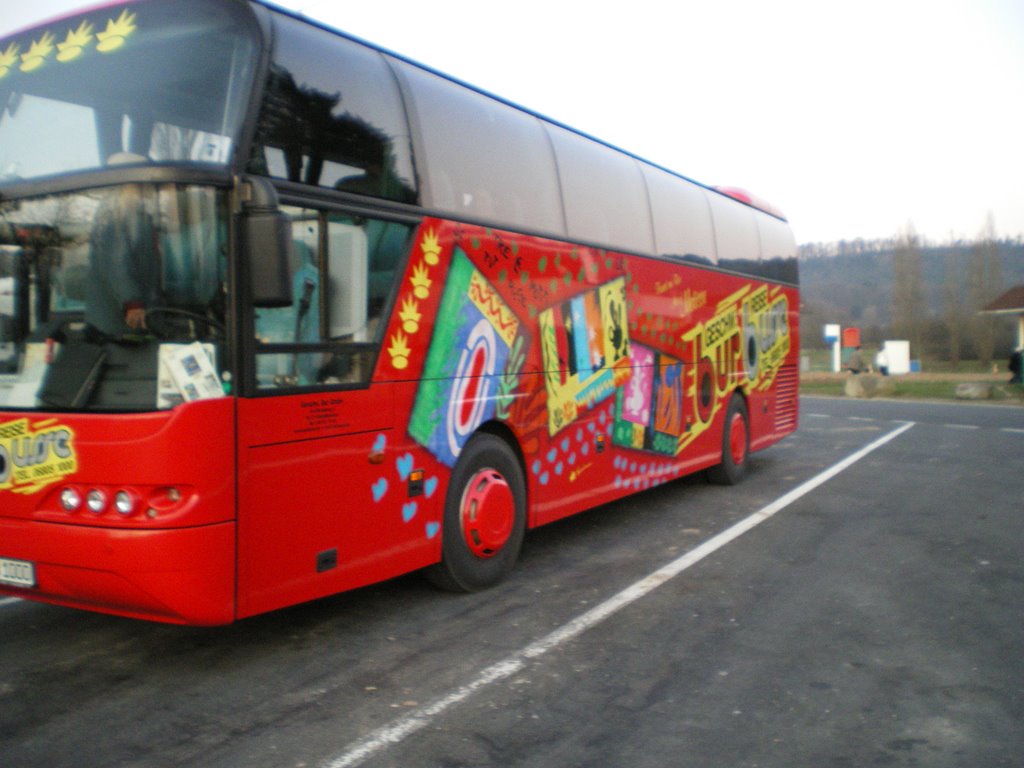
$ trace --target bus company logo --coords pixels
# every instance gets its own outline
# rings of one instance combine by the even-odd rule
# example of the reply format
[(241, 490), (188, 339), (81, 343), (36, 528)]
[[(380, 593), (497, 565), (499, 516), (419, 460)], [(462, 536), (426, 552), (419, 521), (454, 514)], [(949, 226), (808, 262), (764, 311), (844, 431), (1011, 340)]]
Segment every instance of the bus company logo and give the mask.
[(790, 350), (790, 335), (787, 297), (776, 288), (747, 286), (720, 301), (710, 319), (697, 324), (683, 335), (686, 363), (657, 349), (636, 343), (630, 348), (634, 375), (617, 394), (614, 415), (613, 442), (619, 446), (676, 456), (712, 425), (715, 416), (726, 404), (734, 389), (739, 386), (747, 393), (769, 389)]
[(31, 424), (26, 418), (0, 423), (0, 490), (23, 494), (35, 493), (77, 471), (77, 458), (74, 448), (74, 431), (52, 419)]

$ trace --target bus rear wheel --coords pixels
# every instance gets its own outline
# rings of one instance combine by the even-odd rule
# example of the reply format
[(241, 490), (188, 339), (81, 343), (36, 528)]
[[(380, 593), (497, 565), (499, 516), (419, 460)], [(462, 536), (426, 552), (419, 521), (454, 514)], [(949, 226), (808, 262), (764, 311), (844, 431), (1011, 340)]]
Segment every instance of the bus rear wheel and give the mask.
[(721, 463), (708, 469), (708, 477), (711, 482), (720, 485), (735, 485), (745, 477), (749, 460), (749, 418), (747, 406), (742, 396), (735, 393), (731, 398), (727, 409), (723, 431)]
[(450, 591), (473, 592), (489, 588), (503, 580), (512, 569), (521, 548), (526, 526), (524, 477), (519, 461), (508, 443), (495, 435), (480, 433), (466, 444), (453, 470), (446, 497), (442, 533), (442, 561), (426, 570), (427, 576), (435, 585)]

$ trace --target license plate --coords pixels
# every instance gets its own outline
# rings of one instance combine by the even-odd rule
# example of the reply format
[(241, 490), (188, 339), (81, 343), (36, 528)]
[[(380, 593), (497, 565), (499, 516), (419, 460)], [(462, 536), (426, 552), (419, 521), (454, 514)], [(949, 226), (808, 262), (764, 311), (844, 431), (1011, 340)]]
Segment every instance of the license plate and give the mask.
[(0, 558), (0, 583), (10, 585), (22, 587), (35, 587), (35, 573), (33, 563), (26, 561)]

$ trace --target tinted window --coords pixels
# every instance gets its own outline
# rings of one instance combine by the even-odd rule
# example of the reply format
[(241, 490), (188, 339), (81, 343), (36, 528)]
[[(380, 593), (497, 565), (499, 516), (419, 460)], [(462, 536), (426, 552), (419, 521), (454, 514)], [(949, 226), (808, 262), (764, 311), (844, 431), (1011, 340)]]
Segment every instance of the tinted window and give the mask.
[(546, 126), (555, 149), (562, 188), (569, 238), (593, 242), (640, 253), (654, 252), (652, 228), (646, 190), (639, 166), (633, 158), (556, 126)]
[(564, 229), (556, 170), (550, 146), (537, 118), (429, 72), (397, 61), (396, 66), (408, 88), (422, 146), (418, 152), (424, 171), (424, 204), (438, 209), (544, 232), (562, 233)]
[(764, 214), (757, 214), (757, 222), (760, 238), (762, 261), (762, 275), (767, 278), (796, 284), (798, 282), (797, 247), (793, 232), (787, 223)]
[(707, 193), (712, 213), (718, 261), (721, 266), (739, 271), (749, 271), (749, 266), (743, 266), (757, 261), (760, 257), (759, 237), (753, 211), (748, 206), (716, 193)]
[(767, 214), (719, 194), (708, 192), (708, 198), (712, 209), (719, 265), (726, 269), (770, 280), (797, 283), (796, 245), (788, 224)]
[(715, 243), (710, 211), (706, 191), (700, 186), (653, 167), (643, 166), (644, 175), (648, 186), (655, 232), (656, 252), (661, 255), (706, 264), (713, 264), (715, 260)]
[(255, 309), (256, 376), (259, 389), (362, 384), (369, 380), (378, 351), (386, 313), (408, 246), (412, 225), (375, 218), (326, 213), (304, 208), (285, 208), (292, 220), (292, 235), (295, 258), (292, 264), (293, 301), (289, 307)]
[(272, 67), (259, 120), (250, 171), (287, 180), (413, 203), (416, 198), (408, 129), (396, 82), (382, 55), (357, 43), (290, 18), (274, 16), (275, 38)]

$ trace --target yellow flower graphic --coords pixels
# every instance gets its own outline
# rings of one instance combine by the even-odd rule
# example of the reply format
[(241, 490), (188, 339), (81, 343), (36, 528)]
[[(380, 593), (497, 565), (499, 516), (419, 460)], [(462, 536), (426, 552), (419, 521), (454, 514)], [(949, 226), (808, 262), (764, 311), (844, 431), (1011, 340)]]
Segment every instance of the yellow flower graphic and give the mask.
[(26, 72), (34, 71), (44, 64), (46, 59), (54, 50), (53, 45), (54, 37), (51, 33), (47, 32), (37, 41), (32, 44), (26, 53), (21, 56), (22, 62), (21, 71)]
[(418, 304), (412, 298), (408, 298), (403, 301), (401, 310), (399, 316), (403, 323), (403, 328), (407, 333), (414, 334), (419, 330), (419, 323), (422, 317), (421, 313), (418, 310)]
[(0, 80), (4, 77), (17, 62), (19, 49), (15, 43), (11, 43), (6, 50), (0, 53)]
[(429, 265), (433, 266), (438, 264), (441, 247), (435, 230), (431, 229), (425, 232), (421, 246), (424, 257), (424, 261)]
[(408, 367), (411, 351), (407, 343), (407, 338), (400, 332), (391, 337), (391, 345), (388, 349), (394, 368), (398, 370), (403, 370)]
[(68, 62), (73, 60), (82, 54), (83, 50), (90, 44), (93, 39), (92, 33), (93, 25), (87, 22), (83, 21), (77, 30), (69, 31), (67, 37), (64, 42), (57, 45), (58, 51), (57, 60), (61, 62)]
[(123, 45), (126, 40), (136, 29), (135, 25), (136, 15), (124, 10), (117, 20), (109, 20), (105, 30), (97, 34), (99, 42), (96, 49), (105, 53), (115, 50)]
[(410, 280), (413, 286), (414, 295), (420, 299), (426, 299), (429, 295), (429, 288), (432, 282), (429, 277), (427, 268), (421, 264), (414, 266), (413, 274)]

